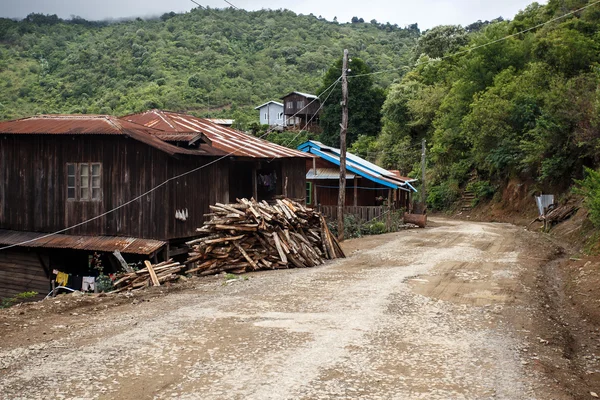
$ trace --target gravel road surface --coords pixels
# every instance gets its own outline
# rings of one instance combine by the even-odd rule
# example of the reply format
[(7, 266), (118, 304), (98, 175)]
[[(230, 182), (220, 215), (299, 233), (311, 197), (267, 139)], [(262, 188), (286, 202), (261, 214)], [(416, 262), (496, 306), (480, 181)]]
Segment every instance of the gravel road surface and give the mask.
[(527, 295), (522, 279), (535, 255), (528, 241), (531, 234), (513, 225), (463, 222), (438, 219), (428, 228), (347, 241), (344, 246), (350, 257), (316, 268), (255, 273), (239, 280), (226, 282), (223, 277), (190, 280), (186, 289), (161, 294), (156, 287), (152, 296), (121, 297), (117, 305), (110, 295), (85, 302), (85, 307), (66, 309), (61, 305), (70, 301), (66, 296), (18, 309), (0, 318), (0, 398), (5, 399), (424, 399), (567, 399), (533, 367), (524, 340), (530, 336), (524, 322), (530, 319)]

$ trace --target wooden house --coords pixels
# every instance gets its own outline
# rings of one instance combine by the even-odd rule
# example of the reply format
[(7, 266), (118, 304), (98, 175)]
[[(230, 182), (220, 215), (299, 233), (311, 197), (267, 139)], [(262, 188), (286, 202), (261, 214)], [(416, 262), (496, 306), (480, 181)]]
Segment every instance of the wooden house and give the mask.
[(274, 101), (270, 101), (254, 108), (259, 111), (259, 121), (261, 125), (268, 125), (272, 127), (282, 127), (286, 124), (284, 116), (284, 104)]
[[(383, 205), (389, 205), (397, 209), (402, 208), (409, 210), (411, 202), (411, 195), (417, 191), (412, 185), (416, 180), (400, 176), (399, 171), (389, 171), (348, 152), (346, 163), (346, 184), (345, 205), (350, 208), (347, 212), (367, 215), (375, 211), (369, 209), (369, 207), (379, 207)], [(340, 150), (323, 144), (317, 141), (309, 141), (302, 144), (297, 148), (301, 151), (314, 155), (316, 157), (306, 161), (306, 203), (320, 206), (323, 211), (333, 217), (338, 203), (339, 183)]]
[[(123, 119), (102, 115), (59, 115), (39, 116), (0, 123), (0, 247), (17, 246), (0, 251), (0, 298), (30, 289), (46, 294), (53, 269), (69, 272), (88, 267), (90, 255), (94, 252), (104, 253), (108, 271), (114, 260), (106, 255), (118, 250), (131, 259), (137, 257), (163, 259), (188, 252), (182, 243), (195, 235), (212, 203), (233, 201), (236, 197), (254, 197), (267, 200), (283, 194), (297, 198), (303, 197), (305, 188), (305, 154), (270, 143), (235, 130), (193, 117), (154, 110)], [(131, 120), (139, 120), (147, 123), (136, 123)]]
[(319, 118), (321, 110), (321, 105), (318, 97), (314, 95), (295, 91), (290, 93), (282, 98), (284, 107), (285, 126), (301, 130), (307, 130), (317, 132), (319, 131)]

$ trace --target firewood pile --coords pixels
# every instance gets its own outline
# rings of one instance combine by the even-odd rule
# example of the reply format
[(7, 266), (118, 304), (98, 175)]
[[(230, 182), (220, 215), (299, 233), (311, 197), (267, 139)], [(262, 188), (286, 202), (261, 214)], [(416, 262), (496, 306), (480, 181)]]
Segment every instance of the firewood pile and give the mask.
[(312, 267), (322, 264), (326, 259), (344, 258), (345, 256), (337, 240), (328, 229), (325, 219), (320, 213), (289, 199), (282, 199), (271, 205), (264, 201), (260, 202), (253, 200), (242, 199), (233, 204), (218, 204), (209, 207), (213, 213), (204, 215), (210, 218), (198, 232), (204, 236), (186, 243), (192, 248), (186, 264), (195, 263), (187, 272), (202, 275), (209, 275), (223, 272), (240, 273), (261, 270)]
[(544, 215), (540, 216), (532, 221), (528, 226), (528, 227), (537, 221), (543, 222), (543, 231), (549, 231), (553, 226), (558, 224), (568, 219), (572, 216), (579, 210), (580, 206), (577, 204), (566, 204), (561, 206), (553, 205), (546, 210)]
[(145, 268), (130, 273), (126, 272), (117, 276), (113, 284), (114, 292), (119, 292), (140, 289), (150, 286), (160, 286), (165, 283), (177, 280), (185, 267), (178, 262), (174, 262), (170, 260), (161, 263), (152, 265), (149, 261), (145, 261)]

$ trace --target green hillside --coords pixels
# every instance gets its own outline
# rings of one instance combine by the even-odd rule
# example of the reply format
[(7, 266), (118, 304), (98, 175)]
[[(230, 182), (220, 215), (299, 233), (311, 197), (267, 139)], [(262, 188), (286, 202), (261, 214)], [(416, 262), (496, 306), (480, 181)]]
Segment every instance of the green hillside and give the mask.
[(550, 0), (547, 5), (532, 4), (510, 21), (499, 21), (474, 32), (453, 26), (436, 27), (420, 37), (418, 45), (419, 64), (389, 88), (387, 99), (382, 109), (382, 131), (378, 138), (363, 136), (354, 144), (354, 151), (376, 160), (386, 167), (419, 174), (420, 146), (422, 139), (427, 139), (429, 152), (428, 167), (430, 206), (439, 209), (446, 208), (459, 198), (464, 188), (474, 192), (479, 200), (501, 196), (501, 190), (510, 179), (528, 183), (532, 192), (565, 193), (576, 179), (582, 179), (586, 167), (598, 169), (600, 161), (600, 3), (584, 0)]
[[(237, 119), (242, 127), (255, 119), (253, 107), (267, 100), (276, 99), (292, 90), (314, 92), (321, 86), (323, 74), (341, 54), (344, 48), (349, 48), (353, 55), (363, 58), (373, 70), (387, 69), (406, 64), (420, 32), (416, 25), (403, 29), (389, 24), (365, 23), (338, 24), (310, 15), (300, 15), (284, 10), (251, 12), (231, 9), (195, 9), (185, 14), (169, 13), (153, 20), (134, 20), (116, 23), (92, 22), (77, 18), (65, 21), (53, 16), (33, 14), (22, 21), (0, 19), (0, 119), (14, 118), (39, 113), (108, 113), (120, 115), (156, 107), (171, 110), (186, 111), (205, 116), (225, 116)], [(401, 75), (397, 73), (378, 76), (377, 84), (385, 88)]]

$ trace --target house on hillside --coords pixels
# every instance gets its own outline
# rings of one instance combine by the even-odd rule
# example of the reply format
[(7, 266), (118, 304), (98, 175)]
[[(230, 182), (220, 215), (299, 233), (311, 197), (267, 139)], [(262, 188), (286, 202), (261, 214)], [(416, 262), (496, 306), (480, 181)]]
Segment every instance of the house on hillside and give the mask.
[[(412, 185), (416, 180), (400, 176), (399, 171), (389, 171), (348, 152), (346, 164), (346, 206), (355, 208), (380, 206), (384, 204), (391, 204), (395, 209), (403, 208), (409, 211), (411, 203), (411, 195), (417, 191)], [(306, 161), (306, 204), (320, 205), (325, 213), (332, 214), (327, 210), (337, 207), (338, 202), (339, 182), (340, 150), (323, 144), (317, 141), (307, 141), (299, 146), (298, 150), (314, 155), (316, 157)]]
[(281, 127), (285, 126), (284, 109), (284, 104), (274, 101), (270, 101), (254, 108), (259, 111), (259, 120), (261, 125), (268, 125), (272, 127)]
[(320, 102), (318, 97), (314, 95), (295, 91), (290, 93), (282, 98), (284, 106), (284, 111), (285, 125), (296, 129), (313, 131), (314, 132), (319, 132), (319, 118), (321, 110)]
[[(13, 245), (17, 246), (0, 252), (0, 298), (31, 290), (48, 293), (53, 270), (76, 274), (89, 273), (90, 257), (95, 252), (100, 252), (106, 271), (117, 269), (116, 260), (109, 254), (118, 249), (128, 261), (147, 259), (162, 260), (188, 252), (184, 242), (195, 236), (211, 204), (248, 196), (267, 201), (284, 194), (302, 199), (305, 189), (305, 166), (307, 155), (195, 117), (154, 110), (122, 119), (104, 115), (50, 115), (0, 122), (0, 247)], [(60, 234), (47, 235), (73, 226)]]

